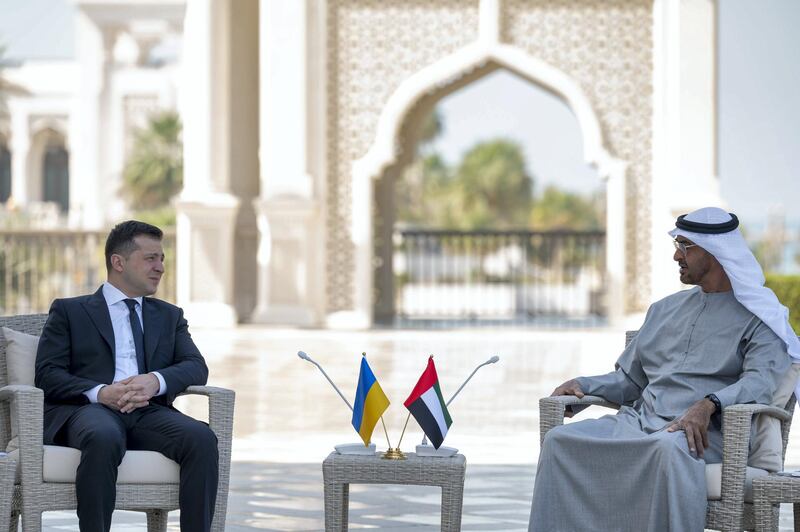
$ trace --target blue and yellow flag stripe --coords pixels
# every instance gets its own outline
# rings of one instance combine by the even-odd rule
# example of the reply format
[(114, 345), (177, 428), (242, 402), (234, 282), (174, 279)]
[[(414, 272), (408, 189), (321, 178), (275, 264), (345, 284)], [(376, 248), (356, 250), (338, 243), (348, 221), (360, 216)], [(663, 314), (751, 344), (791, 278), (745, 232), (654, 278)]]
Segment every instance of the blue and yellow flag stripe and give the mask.
[(366, 357), (362, 357), (358, 383), (354, 402), (352, 424), (366, 445), (368, 446), (375, 426), (383, 413), (388, 407), (390, 403), (376, 379), (367, 362)]

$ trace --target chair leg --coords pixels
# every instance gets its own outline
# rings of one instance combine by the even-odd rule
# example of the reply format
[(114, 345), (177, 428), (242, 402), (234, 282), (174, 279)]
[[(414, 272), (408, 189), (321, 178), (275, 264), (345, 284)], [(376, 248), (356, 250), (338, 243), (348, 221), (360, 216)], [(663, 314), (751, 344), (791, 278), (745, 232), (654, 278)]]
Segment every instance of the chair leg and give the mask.
[(33, 509), (27, 509), (23, 508), (22, 515), (22, 530), (25, 532), (41, 532), (42, 528), (42, 514), (41, 510)]
[(794, 531), (800, 531), (800, 503), (793, 503), (793, 513)]
[(222, 515), (215, 514), (214, 519), (213, 517), (211, 528), (211, 532), (224, 532), (226, 519), (225, 512), (220, 512)]
[(146, 512), (147, 518), (147, 528), (148, 532), (167, 532), (168, 512), (161, 510), (152, 510)]
[(218, 489), (214, 515), (211, 526), (211, 532), (224, 532), (226, 520), (228, 488), (227, 486), (222, 487), (222, 482), (220, 479)]
[(12, 510), (10, 515), (9, 528), (9, 532), (18, 532), (18, 525), (20, 514), (18, 510)]

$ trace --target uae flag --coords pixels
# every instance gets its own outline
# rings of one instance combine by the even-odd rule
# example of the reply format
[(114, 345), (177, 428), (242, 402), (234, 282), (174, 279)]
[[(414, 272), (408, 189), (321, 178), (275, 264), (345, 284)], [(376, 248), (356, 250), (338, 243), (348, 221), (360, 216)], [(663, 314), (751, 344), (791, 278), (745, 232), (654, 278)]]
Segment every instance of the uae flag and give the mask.
[(436, 449), (440, 447), (452, 422), (440, 389), (438, 379), (432, 355), (425, 370), (410, 395), (404, 403), (419, 424), (423, 431)]

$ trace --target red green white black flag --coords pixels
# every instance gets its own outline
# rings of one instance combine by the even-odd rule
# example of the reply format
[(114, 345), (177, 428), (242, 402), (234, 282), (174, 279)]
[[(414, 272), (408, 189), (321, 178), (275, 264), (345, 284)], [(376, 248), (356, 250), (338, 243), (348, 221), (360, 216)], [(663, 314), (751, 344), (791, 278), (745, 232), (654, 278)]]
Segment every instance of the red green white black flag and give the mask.
[(438, 379), (432, 355), (425, 370), (411, 393), (404, 403), (419, 424), (423, 431), (436, 449), (440, 447), (452, 422), (440, 389)]

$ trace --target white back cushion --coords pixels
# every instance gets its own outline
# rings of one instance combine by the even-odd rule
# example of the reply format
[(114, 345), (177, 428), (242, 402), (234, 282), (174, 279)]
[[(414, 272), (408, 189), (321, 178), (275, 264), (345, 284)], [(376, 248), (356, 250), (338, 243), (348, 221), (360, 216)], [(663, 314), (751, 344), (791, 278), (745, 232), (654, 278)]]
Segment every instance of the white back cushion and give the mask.
[[(34, 385), (35, 361), (39, 341), (39, 337), (27, 334), (4, 327), (0, 327), (6, 343), (6, 357), (8, 372), (8, 385)], [(13, 401), (11, 405), (12, 429), (12, 437), (7, 446), (6, 451), (10, 452), (18, 447), (18, 436), (17, 417)]]

